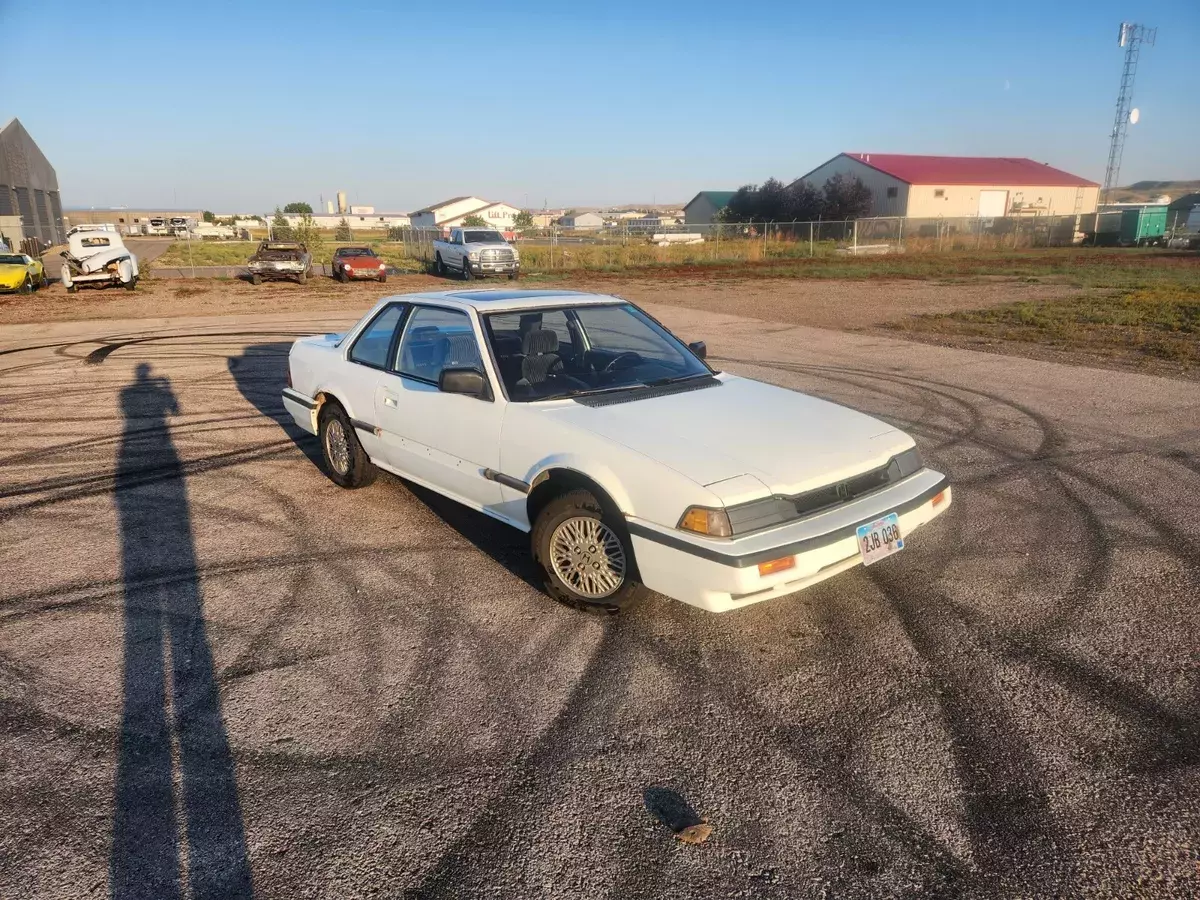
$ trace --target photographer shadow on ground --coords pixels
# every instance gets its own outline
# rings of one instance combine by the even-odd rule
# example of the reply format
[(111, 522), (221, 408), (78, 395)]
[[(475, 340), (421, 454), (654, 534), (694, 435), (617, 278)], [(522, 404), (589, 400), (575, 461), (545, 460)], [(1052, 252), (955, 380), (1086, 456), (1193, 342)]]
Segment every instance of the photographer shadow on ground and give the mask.
[(166, 419), (180, 411), (168, 378), (154, 376), (148, 363), (138, 364), (135, 380), (120, 392), (124, 429), (117, 463), (115, 498), (120, 528), (124, 593), (124, 630), (123, 699), (116, 778), (110, 874), (113, 898), (250, 898), (252, 885), (232, 755), (224, 722), (206, 625), (184, 472)]

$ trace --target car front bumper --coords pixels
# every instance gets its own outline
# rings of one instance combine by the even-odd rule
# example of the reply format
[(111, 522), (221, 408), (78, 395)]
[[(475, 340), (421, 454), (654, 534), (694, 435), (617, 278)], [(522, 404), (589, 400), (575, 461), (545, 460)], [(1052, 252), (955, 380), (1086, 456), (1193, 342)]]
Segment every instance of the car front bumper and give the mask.
[(356, 280), (376, 280), (381, 276), (386, 274), (386, 270), (381, 270), (377, 268), (365, 268), (353, 269), (345, 266), (342, 270), (346, 277)]
[(298, 276), (306, 272), (307, 268), (299, 264), (284, 266), (256, 266), (252, 265), (247, 267), (250, 274), (265, 278), (290, 278)]
[(486, 261), (479, 262), (473, 261), (467, 261), (471, 274), (484, 276), (495, 274), (519, 274), (520, 266), (519, 261), (490, 262)]
[[(654, 591), (712, 612), (727, 612), (801, 590), (863, 563), (854, 530), (860, 525), (895, 511), (906, 545), (911, 534), (950, 507), (953, 495), (944, 475), (927, 468), (885, 490), (786, 525), (734, 539), (707, 539), (628, 517), (627, 522), (642, 583)], [(795, 558), (793, 568), (760, 576), (758, 564), (790, 556)]]

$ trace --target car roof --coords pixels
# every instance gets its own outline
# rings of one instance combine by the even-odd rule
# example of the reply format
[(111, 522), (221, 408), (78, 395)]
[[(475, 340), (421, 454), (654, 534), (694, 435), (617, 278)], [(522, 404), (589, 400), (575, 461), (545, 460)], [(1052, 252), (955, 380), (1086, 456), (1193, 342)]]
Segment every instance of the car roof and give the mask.
[(581, 305), (599, 305), (626, 302), (620, 298), (607, 295), (561, 290), (514, 290), (500, 289), (460, 290), (394, 295), (383, 299), (379, 305), (395, 301), (414, 302), (429, 301), (442, 305), (467, 309), (472, 308), (482, 313)]

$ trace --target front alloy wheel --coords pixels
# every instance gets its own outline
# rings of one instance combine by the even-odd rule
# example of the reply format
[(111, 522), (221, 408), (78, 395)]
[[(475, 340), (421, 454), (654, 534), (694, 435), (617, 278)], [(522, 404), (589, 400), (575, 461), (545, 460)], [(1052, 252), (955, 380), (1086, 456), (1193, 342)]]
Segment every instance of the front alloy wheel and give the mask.
[(624, 580), (626, 571), (626, 557), (620, 541), (610, 528), (598, 519), (582, 516), (568, 519), (559, 524), (550, 538), (550, 561), (555, 574), (575, 592), (591, 600), (599, 600), (612, 594), (619, 589)]
[(617, 612), (631, 607), (644, 595), (644, 589), (638, 580), (636, 565), (627, 533), (618, 511), (608, 511), (589, 490), (572, 490), (549, 501), (537, 517), (531, 533), (533, 554), (543, 573), (543, 582), (548, 593), (559, 601), (581, 609)]

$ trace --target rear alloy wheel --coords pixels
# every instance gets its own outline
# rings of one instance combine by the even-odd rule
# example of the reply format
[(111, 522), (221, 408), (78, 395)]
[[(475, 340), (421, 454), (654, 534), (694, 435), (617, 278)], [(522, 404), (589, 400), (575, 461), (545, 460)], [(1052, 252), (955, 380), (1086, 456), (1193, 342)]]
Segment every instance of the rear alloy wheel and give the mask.
[(585, 490), (575, 490), (554, 499), (539, 514), (532, 533), (532, 551), (542, 571), (546, 590), (555, 599), (577, 608), (617, 612), (631, 607), (644, 595), (644, 589), (638, 581), (630, 542), (622, 523), (611, 520), (593, 494)]
[(325, 466), (330, 478), (341, 487), (353, 489), (369, 485), (374, 479), (377, 471), (359, 442), (350, 419), (343, 408), (335, 401), (330, 401), (322, 409), (319, 424), (319, 433)]

